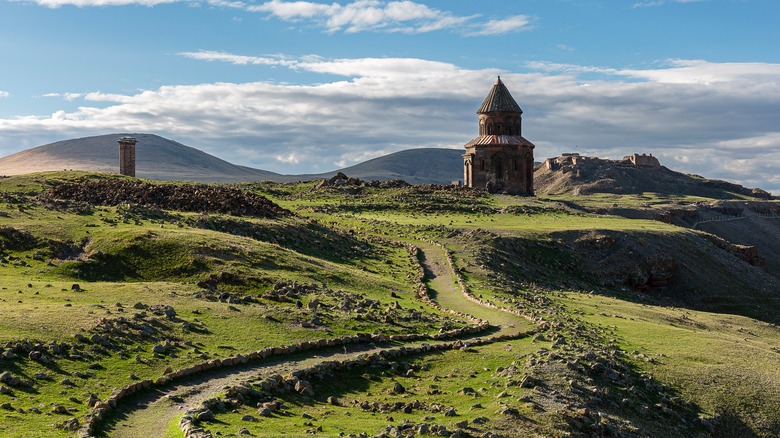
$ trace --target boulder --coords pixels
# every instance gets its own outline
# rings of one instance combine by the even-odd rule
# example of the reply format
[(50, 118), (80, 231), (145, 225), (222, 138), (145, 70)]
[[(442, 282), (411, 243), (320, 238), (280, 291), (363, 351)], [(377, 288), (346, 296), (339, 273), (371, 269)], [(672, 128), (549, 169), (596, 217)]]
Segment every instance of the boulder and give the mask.
[(195, 415), (195, 419), (202, 422), (208, 422), (213, 421), (215, 417), (214, 416), (213, 412), (209, 410), (199, 412)]

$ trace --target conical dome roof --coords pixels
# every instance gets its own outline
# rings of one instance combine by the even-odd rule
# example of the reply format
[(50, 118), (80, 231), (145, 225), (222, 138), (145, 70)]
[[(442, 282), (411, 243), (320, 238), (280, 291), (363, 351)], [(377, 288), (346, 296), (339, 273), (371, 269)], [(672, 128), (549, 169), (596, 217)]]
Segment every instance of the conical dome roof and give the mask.
[(485, 99), (477, 112), (478, 114), (496, 112), (509, 112), (522, 113), (522, 110), (513, 98), (505, 85), (504, 85), (499, 76), (496, 82)]

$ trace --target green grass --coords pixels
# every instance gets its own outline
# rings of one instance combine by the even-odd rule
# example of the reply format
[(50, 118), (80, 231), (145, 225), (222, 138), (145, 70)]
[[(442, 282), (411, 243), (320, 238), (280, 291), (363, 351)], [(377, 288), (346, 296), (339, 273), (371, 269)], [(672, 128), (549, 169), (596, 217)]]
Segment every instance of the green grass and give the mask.
[[(58, 359), (48, 366), (23, 357), (0, 361), (3, 369), (36, 382), (34, 392), (13, 388), (13, 394), (0, 396), (0, 403), (11, 403), (13, 410), (0, 410), (0, 436), (68, 436), (74, 433), (55, 430), (51, 424), (88, 413), (83, 402), (92, 392), (105, 399), (112, 388), (130, 383), (132, 374), (141, 379), (158, 377), (166, 367), (180, 368), (200, 361), (300, 341), (364, 332), (401, 333), (434, 333), (444, 325), (456, 327), (465, 324), (414, 299), (416, 268), (402, 244), (418, 244), (430, 255), (439, 249), (422, 243), (421, 238), (438, 240), (453, 253), (455, 264), (473, 295), (544, 318), (554, 326), (540, 343), (526, 339), (408, 359), (416, 371), (409, 377), (382, 367), (360, 370), (316, 383), (314, 400), (283, 394), (290, 414), (248, 423), (239, 419), (256, 408), (221, 414), (211, 430), (233, 435), (243, 426), (259, 436), (301, 435), (321, 424), (324, 434), (367, 432), (371, 435), (402, 420), (443, 424), (485, 416), (490, 422), (471, 431), (502, 430), (508, 437), (523, 431), (521, 424), (495, 414), (503, 402), (517, 407), (534, 435), (560, 435), (566, 426), (553, 408), (547, 414), (519, 399), (533, 391), (511, 385), (494, 370), (514, 364), (523, 373), (529, 356), (547, 360), (552, 337), (563, 334), (582, 349), (593, 349), (604, 355), (616, 348), (626, 353), (629, 363), (703, 409), (704, 416), (720, 416), (731, 428), (770, 437), (780, 429), (780, 376), (775, 365), (780, 356), (780, 337), (777, 327), (748, 318), (645, 304), (631, 292), (605, 290), (582, 276), (577, 259), (555, 239), (556, 233), (610, 230), (630, 235), (689, 236), (684, 229), (654, 221), (590, 214), (577, 210), (618, 207), (656, 209), (680, 206), (708, 199), (651, 194), (523, 198), (463, 192), (451, 188), (417, 187), (394, 189), (365, 188), (313, 190), (315, 183), (283, 184), (263, 183), (234, 185), (264, 195), (296, 214), (287, 218), (265, 219), (166, 211), (131, 205), (114, 207), (43, 203), (35, 197), (56, 181), (121, 177), (73, 171), (0, 178), (0, 227), (10, 227), (35, 240), (19, 249), (0, 239), (0, 347), (25, 340), (35, 343), (67, 342), (83, 359)], [(441, 304), (523, 331), (533, 326), (524, 319), (478, 308), (462, 300), (453, 278), (442, 276), (428, 281)], [(143, 311), (156, 332), (148, 339), (114, 336), (106, 349), (75, 341), (74, 334), (92, 335), (107, 321), (132, 320)], [(456, 407), (457, 417), (419, 411), (410, 414), (364, 412), (351, 401), (407, 402), (414, 399)], [(318, 284), (318, 290), (283, 303), (264, 297), (277, 283)], [(216, 283), (215, 295), (226, 292), (256, 300), (246, 305), (205, 300), (197, 282), (215, 277), (228, 280)], [(136, 303), (173, 306), (178, 318), (172, 321), (132, 306)], [(344, 297), (379, 301), (374, 309), (340, 310)], [(182, 343), (172, 354), (154, 357), (152, 347), (166, 339)], [(397, 301), (396, 317), (419, 311), (424, 317), (415, 321), (382, 322)], [(541, 375), (565, 395), (566, 383), (554, 367)], [(597, 290), (621, 298), (557, 291), (575, 288)], [(53, 403), (76, 409), (68, 415), (49, 415)], [(389, 392), (396, 380), (409, 390), (405, 395)], [(170, 422), (162, 434), (179, 437), (176, 424)], [(464, 387), (473, 387), (481, 397), (457, 394)], [(306, 306), (315, 298), (322, 303), (317, 315)], [(619, 395), (628, 389), (593, 382)], [(341, 407), (325, 403), (328, 395), (342, 399)], [(321, 324), (313, 329), (304, 327), (316, 315)], [(587, 327), (582, 339), (577, 339), (577, 326)], [(637, 413), (624, 412), (629, 424)], [(305, 411), (317, 420), (300, 417)], [(75, 386), (60, 383), (67, 377)], [(34, 377), (45, 372), (49, 379)]]
[[(295, 394), (283, 393), (277, 396), (289, 409), (282, 415), (267, 418), (258, 416), (255, 407), (245, 407), (234, 412), (217, 415), (217, 421), (208, 425), (210, 431), (227, 435), (236, 433), (242, 426), (259, 436), (304, 436), (308, 430), (321, 426), (323, 436), (366, 432), (372, 437), (388, 425), (398, 425), (404, 422), (446, 425), (453, 431), (452, 423), (466, 420), (475, 429), (470, 432), (502, 429), (501, 421), (493, 421), (481, 426), (472, 423), (476, 417), (494, 417), (494, 412), (507, 405), (518, 406), (526, 416), (534, 412), (517, 399), (533, 391), (529, 389), (505, 386), (512, 378), (495, 372), (500, 367), (519, 366), (522, 374), (522, 359), (549, 343), (533, 343), (527, 339), (472, 348), (466, 351), (456, 350), (405, 359), (400, 362), (409, 364), (415, 370), (411, 376), (406, 376), (404, 369), (395, 372), (388, 368), (367, 368), (341, 373), (329, 379), (313, 382), (316, 395), (312, 400)], [(435, 404), (456, 408), (457, 416), (446, 417), (443, 411), (435, 412), (429, 409), (416, 409), (407, 414), (398, 411), (376, 412), (360, 409), (360, 402), (367, 401), (382, 404), (409, 403), (416, 399), (430, 407)], [(392, 389), (397, 381), (406, 389), (403, 394), (395, 394)], [(258, 422), (240, 421), (245, 414), (258, 418)], [(331, 395), (340, 401), (337, 407), (326, 402)], [(463, 395), (463, 388), (472, 388), (478, 395)], [(313, 416), (315, 421), (301, 417), (304, 413)]]
[[(88, 356), (85, 360), (57, 359), (51, 381), (36, 379), (36, 392), (0, 396), (25, 413), (1, 413), (0, 433), (16, 433), (26, 436), (52, 436), (51, 416), (28, 413), (32, 407), (49, 412), (51, 402), (78, 409), (71, 416), (83, 417), (87, 410), (83, 402), (91, 392), (104, 399), (114, 387), (130, 383), (130, 373), (142, 378), (158, 377), (166, 367), (178, 368), (204, 360), (298, 341), (365, 332), (405, 333), (409, 332), (436, 333), (441, 325), (440, 313), (423, 305), (413, 299), (414, 286), (407, 280), (415, 270), (403, 247), (372, 240), (359, 239), (297, 218), (247, 221), (262, 227), (260, 235), (238, 235), (192, 226), (199, 215), (173, 213), (167, 221), (143, 216), (128, 219), (125, 207), (93, 207), (87, 211), (53, 210), (38, 205), (32, 196), (47, 185), (44, 175), (3, 179), (4, 188), (25, 195), (4, 207), (0, 225), (28, 233), (38, 239), (33, 249), (3, 251), (3, 256), (14, 256), (14, 261), (0, 264), (2, 309), (0, 313), (0, 341), (73, 342), (76, 332), (88, 336), (103, 319), (130, 318), (141, 311), (131, 308), (136, 303), (173, 305), (179, 319), (154, 336), (158, 339), (116, 345), (103, 353), (92, 353), (90, 344), (84, 346)], [(322, 324), (320, 329), (305, 328), (299, 323), (313, 317), (305, 306), (313, 297), (301, 297), (304, 307), (260, 299), (259, 304), (235, 305), (194, 298), (199, 289), (194, 283), (216, 273), (227, 273), (241, 279), (237, 284), (219, 284), (220, 289), (258, 297), (279, 281), (326, 285), (331, 290), (340, 290), (380, 301), (379, 310), (397, 301), (402, 309), (416, 309), (429, 317), (418, 322), (401, 322), (389, 326), (376, 319), (327, 309), (319, 314)], [(192, 346), (177, 349), (174, 356), (153, 357), (151, 347), (163, 339), (187, 341)], [(46, 368), (31, 360), (16, 360), (10, 370), (20, 377), (31, 378)], [(70, 259), (56, 259), (52, 244), (70, 246)], [(102, 366), (86, 379), (72, 377), (75, 372), (87, 373), (91, 362)], [(64, 389), (59, 382), (68, 375), (77, 385)], [(205, 328), (205, 332), (184, 330), (183, 322)], [(337, 303), (326, 295), (317, 298), (334, 308)], [(57, 174), (53, 177), (82, 178), (89, 175)], [(81, 291), (72, 291), (72, 284), (80, 284)], [(68, 400), (75, 396), (82, 404)]]
[(707, 413), (739, 417), (761, 436), (773, 435), (780, 427), (780, 412), (770, 407), (780, 405), (780, 370), (776, 365), (780, 357), (780, 328), (744, 317), (638, 304), (602, 296), (566, 292), (559, 301), (580, 314), (582, 319), (610, 330), (623, 350), (632, 353), (640, 369), (673, 386), (686, 398), (699, 404)]

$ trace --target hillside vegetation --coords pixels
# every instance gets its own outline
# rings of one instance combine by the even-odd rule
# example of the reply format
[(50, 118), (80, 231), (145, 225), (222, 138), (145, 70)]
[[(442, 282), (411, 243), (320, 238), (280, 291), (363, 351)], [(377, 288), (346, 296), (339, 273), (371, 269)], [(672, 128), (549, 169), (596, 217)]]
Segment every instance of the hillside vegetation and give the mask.
[(102, 436), (374, 436), (775, 436), (780, 434), (780, 377), (775, 365), (780, 356), (780, 282), (751, 250), (704, 232), (653, 219), (606, 215), (597, 210), (617, 204), (663, 214), (690, 201), (647, 194), (639, 202), (630, 195), (572, 198), (568, 195), (524, 198), (496, 195), (452, 186), (351, 183), (327, 187), (315, 182), (214, 185), (152, 182), (95, 173), (57, 172), (0, 178), (0, 435), (13, 437)]

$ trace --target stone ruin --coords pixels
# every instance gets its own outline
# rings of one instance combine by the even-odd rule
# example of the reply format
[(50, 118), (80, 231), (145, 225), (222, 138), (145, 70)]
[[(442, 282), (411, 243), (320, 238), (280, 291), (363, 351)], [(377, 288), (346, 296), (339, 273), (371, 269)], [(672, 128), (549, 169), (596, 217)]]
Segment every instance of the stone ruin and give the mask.
[(567, 173), (573, 170), (576, 166), (587, 164), (614, 164), (634, 167), (657, 168), (661, 167), (659, 160), (651, 154), (634, 154), (626, 156), (621, 160), (614, 160), (602, 159), (597, 157), (583, 156), (578, 153), (564, 153), (560, 156), (546, 159), (543, 164), (544, 168), (548, 170), (555, 171), (559, 170), (563, 173)]
[(136, 171), (136, 153), (135, 148), (137, 141), (134, 137), (120, 137), (118, 141), (120, 148), (120, 174), (132, 177), (135, 177)]
[(649, 155), (644, 154), (640, 154), (634, 154), (630, 155), (623, 158), (623, 162), (629, 162), (635, 166), (640, 167), (647, 167), (660, 168), (660, 163), (658, 159), (651, 154)]

